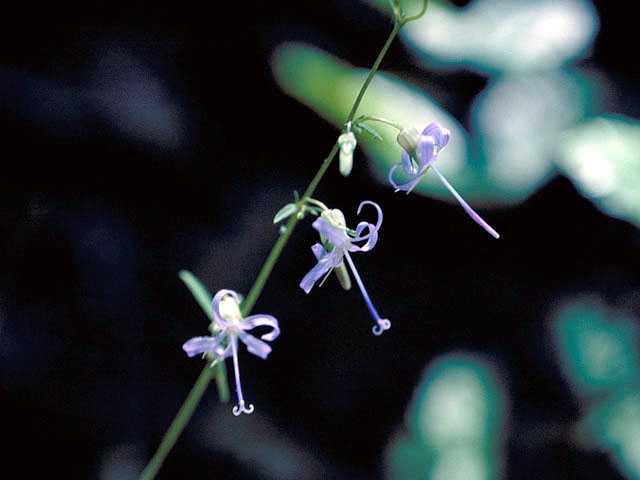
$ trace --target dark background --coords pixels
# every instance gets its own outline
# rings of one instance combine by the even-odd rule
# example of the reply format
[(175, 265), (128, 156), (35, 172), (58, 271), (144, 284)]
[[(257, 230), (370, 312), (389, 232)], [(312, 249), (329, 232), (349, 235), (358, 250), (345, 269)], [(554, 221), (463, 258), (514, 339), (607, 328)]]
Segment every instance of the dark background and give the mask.
[[(144, 468), (203, 365), (186, 357), (180, 346), (190, 337), (205, 334), (208, 321), (176, 274), (183, 268), (193, 271), (213, 293), (224, 287), (247, 293), (279, 232), (271, 216), (307, 184), (335, 140), (336, 130), (278, 89), (272, 78), (268, 59), (279, 42), (307, 40), (359, 66), (369, 67), (392, 26), (388, 17), (356, 1), (285, 1), (210, 4), (176, 3), (13, 4), (3, 6), (0, 34), (0, 135), (2, 139), (0, 192), (0, 407), (5, 445), (1, 452), (3, 474), (18, 471), (24, 479), (59, 473), (67, 478), (133, 478)], [(240, 361), (246, 399), (257, 406), (255, 415), (235, 418), (211, 388), (157, 478), (375, 478), (383, 476), (383, 451), (394, 431), (402, 426), (405, 410), (426, 363), (441, 353), (464, 350), (481, 354), (498, 366), (508, 389), (511, 407), (506, 444), (505, 479), (622, 478), (606, 455), (578, 447), (570, 433), (581, 407), (563, 379), (549, 341), (546, 317), (566, 296), (592, 294), (634, 314), (640, 313), (640, 236), (636, 227), (602, 214), (562, 176), (555, 177), (521, 205), (480, 212), (503, 236), (496, 242), (468, 218), (458, 206), (413, 195), (409, 199), (376, 181), (363, 153), (358, 150), (352, 175), (345, 179), (332, 167), (315, 196), (343, 211), (352, 225), (360, 200), (371, 199), (383, 206), (385, 218), (375, 250), (353, 256), (378, 310), (393, 321), (393, 328), (378, 339), (370, 333), (372, 322), (357, 289), (344, 293), (333, 279), (306, 297), (297, 284), (314, 263), (309, 247), (317, 240), (308, 220), (298, 226), (253, 312), (276, 315), (283, 330), (267, 362), (243, 352)], [(601, 25), (591, 56), (581, 64), (606, 70), (611, 88), (608, 111), (639, 117), (636, 56), (627, 53), (634, 38), (629, 12), (609, 1), (595, 2)], [(486, 85), (486, 78), (466, 71), (417, 70), (400, 42), (394, 43), (382, 67), (418, 84), (426, 78), (456, 95), (443, 106), (468, 128), (470, 100)]]

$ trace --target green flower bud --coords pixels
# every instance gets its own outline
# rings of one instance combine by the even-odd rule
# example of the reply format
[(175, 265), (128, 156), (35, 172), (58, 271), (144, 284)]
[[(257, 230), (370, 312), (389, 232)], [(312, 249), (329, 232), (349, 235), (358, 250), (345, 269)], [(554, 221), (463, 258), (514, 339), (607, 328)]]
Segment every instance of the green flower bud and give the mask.
[(346, 230), (346, 221), (343, 213), (338, 209), (326, 209), (320, 215), (322, 219), (335, 229)]
[(419, 135), (418, 131), (414, 127), (410, 127), (404, 129), (398, 134), (396, 139), (399, 145), (411, 155), (415, 153), (417, 148)]

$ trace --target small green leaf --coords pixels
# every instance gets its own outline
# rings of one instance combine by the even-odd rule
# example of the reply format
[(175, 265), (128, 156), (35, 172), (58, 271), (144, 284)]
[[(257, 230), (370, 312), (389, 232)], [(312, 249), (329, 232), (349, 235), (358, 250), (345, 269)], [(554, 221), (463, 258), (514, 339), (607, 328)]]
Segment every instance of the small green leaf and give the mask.
[(294, 214), (297, 210), (297, 205), (294, 203), (289, 203), (283, 207), (278, 211), (274, 217), (273, 222), (275, 224)]
[(377, 140), (382, 141), (383, 141), (383, 138), (372, 128), (365, 124), (361, 123), (360, 123), (356, 125), (369, 134)]
[(214, 320), (211, 310), (212, 297), (204, 285), (188, 270), (180, 270), (179, 275), (180, 279), (184, 282), (212, 323)]
[[(212, 323), (214, 321), (211, 309), (212, 297), (206, 287), (188, 270), (180, 270), (179, 275), (180, 279), (184, 282), (200, 306), (204, 311)], [(208, 360), (215, 362), (212, 367), (215, 370), (214, 375), (219, 397), (225, 404), (229, 399), (229, 391), (226, 368), (224, 361), (215, 363), (216, 358), (211, 355), (207, 355)], [(213, 334), (216, 332), (210, 332)]]

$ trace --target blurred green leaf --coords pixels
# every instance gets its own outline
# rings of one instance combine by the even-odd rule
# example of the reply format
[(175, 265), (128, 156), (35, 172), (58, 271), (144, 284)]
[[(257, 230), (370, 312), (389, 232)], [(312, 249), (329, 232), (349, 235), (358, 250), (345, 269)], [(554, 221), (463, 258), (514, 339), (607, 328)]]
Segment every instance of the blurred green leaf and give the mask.
[(427, 478), (428, 467), (433, 461), (433, 454), (421, 443), (415, 441), (408, 436), (401, 434), (396, 434), (387, 447), (385, 454), (386, 476), (387, 480), (412, 480), (418, 478)]
[[(469, 155), (468, 136), (456, 120), (421, 91), (388, 74), (381, 73), (375, 76), (358, 112), (365, 115), (383, 116), (405, 127), (413, 126), (420, 131), (434, 120), (452, 130), (451, 141), (439, 156), (438, 167), (466, 200), (475, 205), (495, 201), (503, 202), (522, 200), (523, 193), (532, 190), (529, 184), (524, 189), (521, 181), (515, 184), (501, 184), (503, 176), (495, 175), (496, 170), (502, 168), (499, 163), (492, 167), (489, 177), (487, 162), (474, 161)], [(272, 59), (274, 74), (282, 90), (310, 107), (340, 130), (367, 72), (353, 67), (311, 46), (298, 43), (288, 43), (278, 48)], [(400, 160), (402, 148), (394, 141), (379, 142), (363, 137), (360, 144), (372, 158), (380, 181), (386, 184), (389, 168)], [(454, 202), (453, 197), (434, 175), (426, 175), (414, 191)], [(378, 132), (388, 139), (395, 139), (397, 131), (392, 127), (381, 123)], [(539, 175), (530, 177), (530, 183), (536, 185), (547, 170), (538, 171)], [(397, 182), (403, 182), (402, 175), (398, 172)], [(511, 162), (503, 168), (513, 168)]]
[(619, 313), (606, 309), (601, 303), (594, 301), (571, 303), (562, 308), (556, 316), (553, 326), (554, 339), (565, 373), (571, 384), (581, 396), (602, 393), (609, 393), (621, 389), (627, 389), (637, 385), (639, 380), (638, 349), (639, 330), (634, 320)]
[(180, 279), (184, 282), (196, 300), (212, 323), (214, 320), (211, 310), (212, 297), (204, 285), (188, 270), (180, 270), (179, 275)]
[[(598, 23), (597, 16), (591, 4), (585, 0), (475, 0), (464, 8), (458, 8), (441, 1), (431, 1), (425, 15), (420, 19), (407, 25), (401, 33), (410, 46), (427, 55), (429, 59), (447, 65), (460, 65), (471, 66), (485, 72), (517, 72), (550, 70), (561, 66), (584, 55), (596, 34)], [(382, 0), (368, 0), (373, 4), (390, 13), (387, 2)], [(407, 2), (415, 9), (419, 8), (415, 2)]]
[(607, 214), (633, 222), (640, 226), (640, 122), (634, 121), (618, 116), (604, 116), (593, 118), (574, 128), (562, 136), (562, 140), (557, 149), (556, 157), (558, 166), (569, 176), (584, 195), (593, 200)]
[(590, 410), (581, 422), (578, 431), (581, 440), (593, 448), (605, 449), (613, 459), (614, 464), (626, 474), (629, 478), (640, 479), (640, 391), (636, 390), (617, 395), (600, 403)]
[(356, 127), (360, 128), (367, 133), (377, 140), (382, 141), (383, 141), (383, 139), (378, 133), (378, 132), (371, 127), (363, 123), (355, 123)]

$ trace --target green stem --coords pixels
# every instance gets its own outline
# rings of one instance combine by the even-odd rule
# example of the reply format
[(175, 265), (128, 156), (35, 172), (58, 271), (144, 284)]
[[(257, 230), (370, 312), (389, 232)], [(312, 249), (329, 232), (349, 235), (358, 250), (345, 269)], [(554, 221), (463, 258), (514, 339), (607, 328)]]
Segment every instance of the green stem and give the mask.
[(212, 378), (220, 369), (224, 369), (224, 363), (220, 363), (214, 366), (207, 364), (202, 371), (164, 436), (157, 450), (147, 466), (140, 476), (140, 480), (151, 480), (155, 477), (166, 457), (173, 447), (192, 416), (209, 383)]
[(401, 126), (392, 121), (382, 117), (370, 116), (361, 116), (355, 121), (358, 123), (368, 121), (374, 121), (382, 123), (391, 126), (399, 131), (401, 131), (405, 128)]
[[(192, 416), (207, 387), (217, 368), (210, 368), (208, 364), (203, 370), (164, 436), (160, 445), (149, 463), (140, 476), (140, 480), (152, 480), (159, 470), (166, 457), (176, 442)], [(244, 317), (248, 316), (260, 295), (273, 268), (299, 220), (298, 215), (294, 213), (287, 222), (285, 232), (278, 238), (241, 307), (241, 312)], [(359, 105), (373, 77), (393, 40), (404, 23), (397, 22), (372, 67), (367, 78), (360, 90), (346, 122), (352, 121)], [(297, 203), (299, 213), (310, 199), (339, 150), (339, 146), (336, 142), (329, 154), (324, 160), (302, 197)]]
[(396, 21), (392, 30), (387, 40), (374, 63), (364, 83), (361, 88), (345, 123), (352, 121), (364, 95), (370, 83), (378, 69), (382, 60), (386, 54), (391, 44), (401, 27), (403, 26), (404, 22), (398, 22)]

